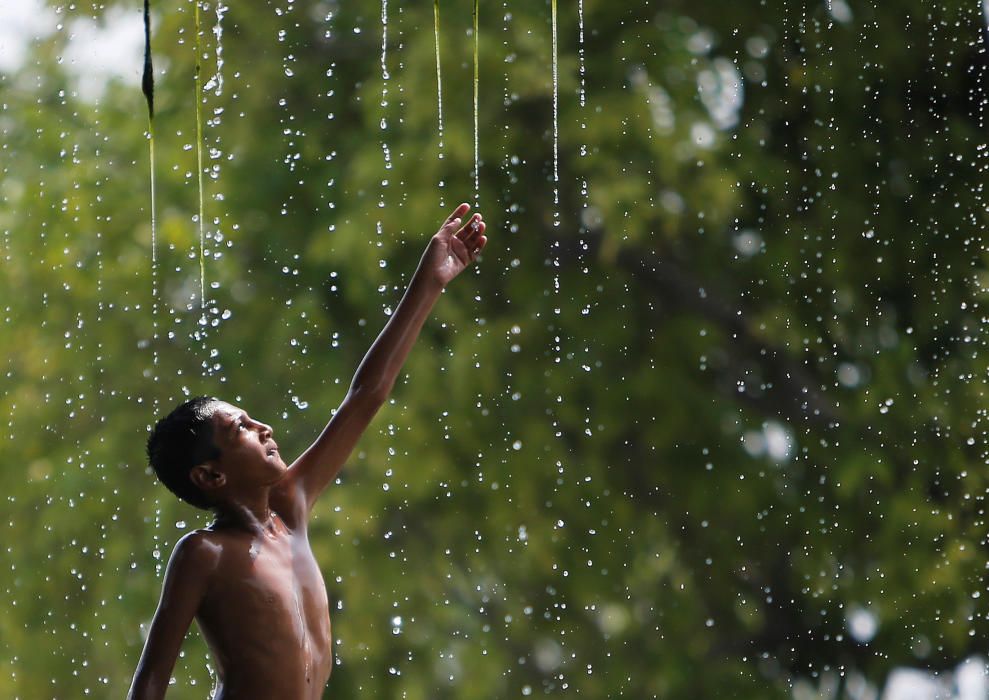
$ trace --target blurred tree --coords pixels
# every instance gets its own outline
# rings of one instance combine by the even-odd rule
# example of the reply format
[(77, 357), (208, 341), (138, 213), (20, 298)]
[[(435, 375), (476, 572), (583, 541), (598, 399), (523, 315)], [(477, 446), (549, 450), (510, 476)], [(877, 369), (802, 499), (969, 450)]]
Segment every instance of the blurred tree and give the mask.
[[(797, 682), (863, 677), (879, 688), (895, 665), (948, 668), (986, 645), (989, 632), (979, 606), (984, 565), (983, 350), (985, 113), (985, 19), (970, 2), (849, 5), (840, 0), (771, 3), (560, 3), (560, 183), (554, 183), (549, 2), (481, 4), (480, 192), (473, 193), (471, 2), (441, 3), (445, 136), (439, 145), (431, 6), (285, 1), (222, 9), (222, 85), (216, 75), (216, 4), (203, 3), (208, 245), (205, 311), (199, 297), (192, 4), (157, 5), (159, 314), (152, 315), (147, 151), (142, 97), (134, 85), (113, 81), (99, 100), (78, 94), (76, 68), (61, 60), (76, 22), (111, 22), (124, 3), (55, 4), (60, 29), (34, 47), (25, 66), (0, 79), (4, 160), (1, 215), (5, 369), (0, 381), (11, 465), (0, 477), (7, 501), (2, 585), (11, 606), (0, 624), (0, 693), (13, 697), (123, 695), (142, 645), (137, 626), (152, 614), (161, 563), (179, 534), (206, 521), (152, 483), (141, 454), (147, 424), (189, 393), (217, 393), (272, 419), (285, 451), (304, 448), (342, 397), (353, 369), (396, 301), (430, 233), (456, 201), (477, 199), (492, 227), (491, 243), (477, 271), (446, 292), (393, 397), (320, 511), (311, 535), (331, 593), (339, 659), (327, 696), (478, 698), (577, 693), (590, 697), (789, 697)], [(203, 642), (193, 633), (176, 670), (175, 697), (201, 697), (210, 681)]]

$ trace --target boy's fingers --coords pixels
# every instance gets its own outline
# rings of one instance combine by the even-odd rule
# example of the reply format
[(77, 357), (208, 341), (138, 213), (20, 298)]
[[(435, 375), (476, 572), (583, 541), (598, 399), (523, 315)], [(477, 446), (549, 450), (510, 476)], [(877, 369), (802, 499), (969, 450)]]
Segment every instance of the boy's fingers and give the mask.
[(459, 235), (462, 228), (462, 221), (461, 217), (466, 214), (470, 207), (466, 204), (461, 204), (452, 213), (448, 219), (443, 225), (440, 230), (444, 235)]
[(475, 258), (484, 248), (487, 242), (487, 236), (481, 235), (478, 239), (475, 246), (472, 251)]
[(446, 236), (457, 235), (457, 230), (461, 224), (461, 220), (458, 218), (453, 218), (444, 223), (440, 230), (440, 233)]
[(460, 238), (465, 241), (473, 234), (477, 231), (479, 227), (484, 225), (480, 213), (476, 213), (457, 231), (456, 235)]
[(473, 220), (464, 230), (464, 234), (462, 238), (468, 248), (472, 250), (476, 247), (478, 238), (482, 235), (486, 227), (485, 223), (479, 217)]
[(453, 211), (444, 224), (450, 224), (455, 220), (464, 216), (470, 209), (470, 205), (466, 203), (462, 203)]
[(467, 244), (468, 249), (472, 260), (476, 260), (483, 250), (487, 242), (487, 237), (480, 233), (477, 237), (471, 239)]

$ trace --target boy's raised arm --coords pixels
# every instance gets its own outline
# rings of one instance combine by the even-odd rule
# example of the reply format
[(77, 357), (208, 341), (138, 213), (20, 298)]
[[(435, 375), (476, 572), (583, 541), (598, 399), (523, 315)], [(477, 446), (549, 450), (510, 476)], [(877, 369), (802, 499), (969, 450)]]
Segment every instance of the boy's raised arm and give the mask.
[(209, 544), (205, 542), (200, 534), (194, 532), (183, 537), (176, 545), (167, 567), (160, 601), (150, 627), (147, 639), (128, 694), (128, 700), (157, 700), (164, 698), (179, 650), (205, 592), (214, 554)]
[(400, 370), (424, 323), (444, 287), (474, 260), (486, 244), (485, 227), (480, 215), (476, 214), (463, 226), (462, 219), (470, 209), (469, 205), (461, 204), (431, 239), (403, 298), (357, 369), (349, 390), (341, 405), (315, 442), (291, 465), (283, 483), (291, 500), (301, 499), (307, 515), (321, 492), (336, 476), (370, 422), (390, 393)]

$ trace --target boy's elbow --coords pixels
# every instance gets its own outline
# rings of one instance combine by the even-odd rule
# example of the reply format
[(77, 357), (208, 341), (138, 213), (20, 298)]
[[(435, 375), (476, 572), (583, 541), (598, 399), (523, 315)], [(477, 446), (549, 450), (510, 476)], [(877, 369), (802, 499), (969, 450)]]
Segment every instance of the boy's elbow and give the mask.
[(386, 402), (391, 392), (392, 387), (391, 383), (382, 382), (378, 382), (373, 384), (367, 385), (363, 384), (352, 387), (346, 400), (353, 405), (357, 405), (370, 407), (375, 411)]

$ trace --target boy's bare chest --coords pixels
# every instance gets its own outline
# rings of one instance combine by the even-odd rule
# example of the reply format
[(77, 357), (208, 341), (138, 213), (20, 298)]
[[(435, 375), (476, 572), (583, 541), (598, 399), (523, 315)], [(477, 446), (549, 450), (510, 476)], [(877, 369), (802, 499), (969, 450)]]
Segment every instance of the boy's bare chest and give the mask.
[(328, 604), (323, 578), (307, 541), (301, 536), (284, 536), (272, 538), (262, 536), (226, 547), (201, 610), (200, 618), (210, 630), (207, 635), (223, 645), (274, 647), (306, 649), (308, 654), (320, 656), (330, 648), (330, 626)]

